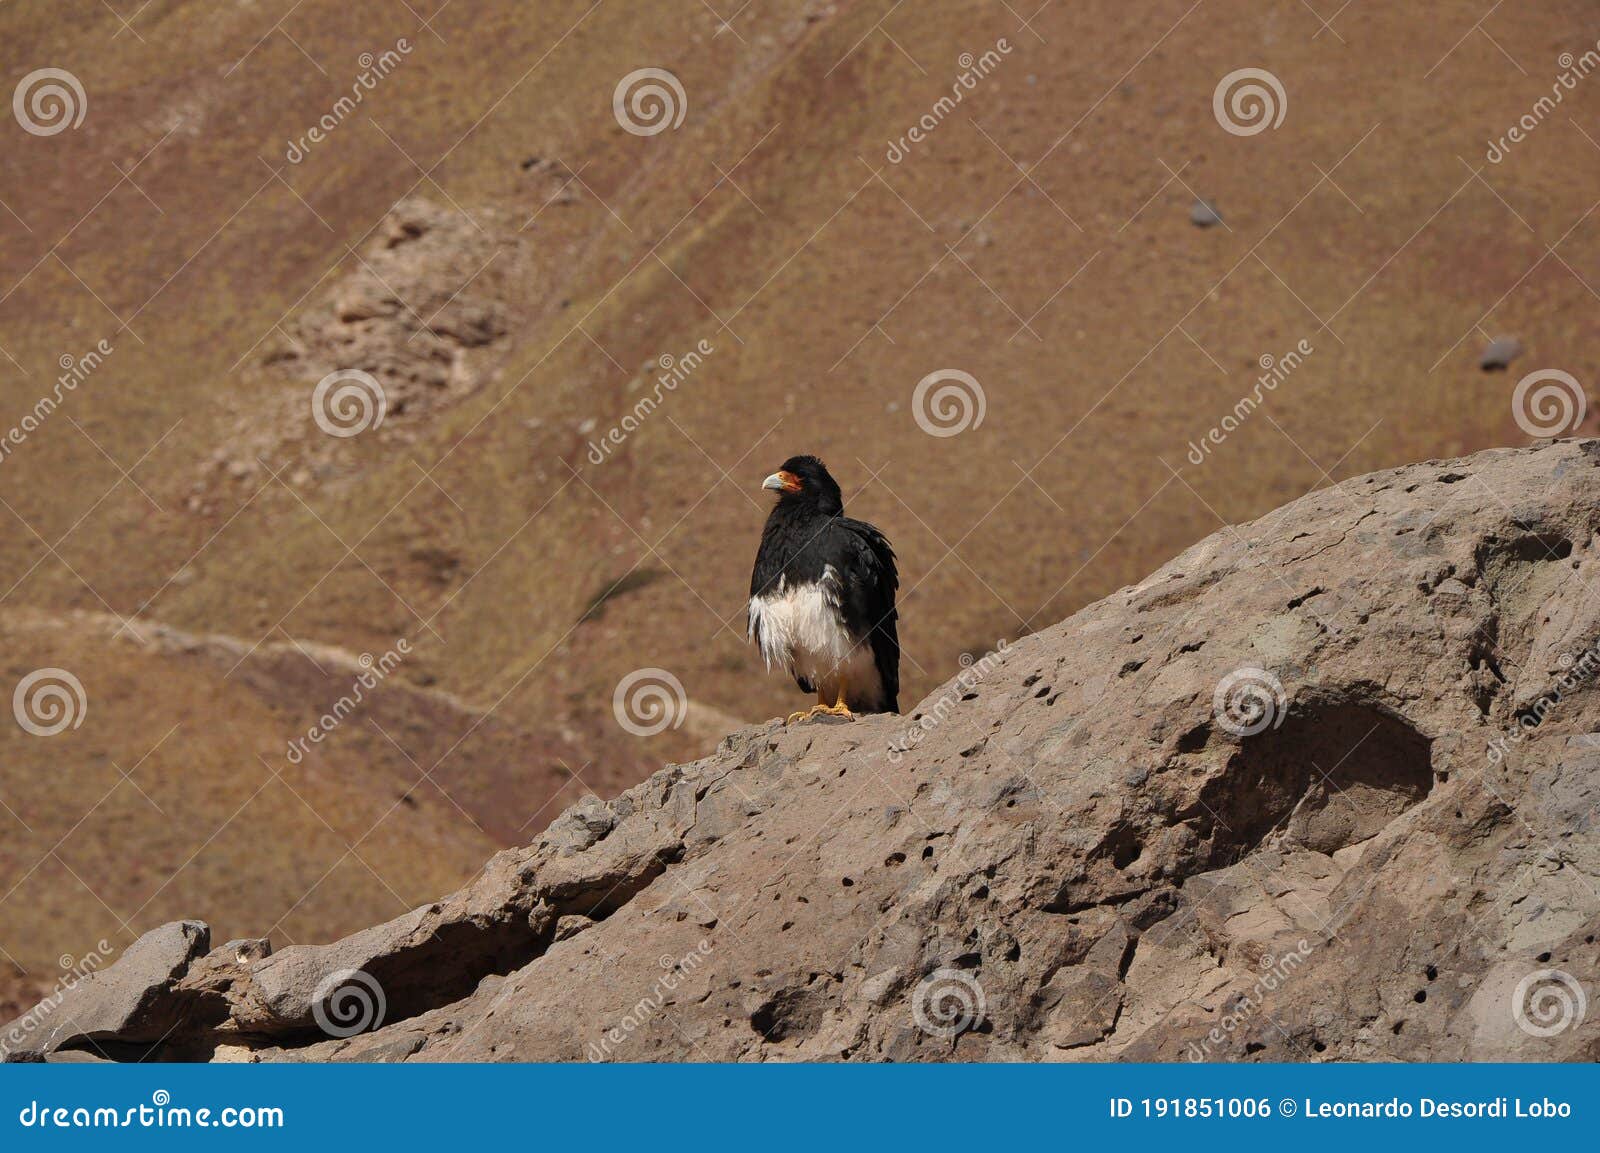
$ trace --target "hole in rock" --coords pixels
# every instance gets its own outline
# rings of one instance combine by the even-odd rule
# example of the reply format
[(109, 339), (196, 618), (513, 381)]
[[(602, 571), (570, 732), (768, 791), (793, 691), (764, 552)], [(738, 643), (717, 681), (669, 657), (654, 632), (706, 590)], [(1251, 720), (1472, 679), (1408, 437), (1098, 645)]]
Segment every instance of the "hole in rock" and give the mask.
[(1236, 860), (1254, 849), (1271, 832), (1283, 825), (1291, 841), (1327, 854), (1372, 836), (1391, 820), (1426, 797), (1435, 783), (1430, 761), (1431, 742), (1402, 718), (1368, 703), (1314, 698), (1293, 704), (1280, 726), (1243, 739), (1222, 773), (1206, 784), (1194, 813), (1203, 836), (1211, 837), (1213, 859)]

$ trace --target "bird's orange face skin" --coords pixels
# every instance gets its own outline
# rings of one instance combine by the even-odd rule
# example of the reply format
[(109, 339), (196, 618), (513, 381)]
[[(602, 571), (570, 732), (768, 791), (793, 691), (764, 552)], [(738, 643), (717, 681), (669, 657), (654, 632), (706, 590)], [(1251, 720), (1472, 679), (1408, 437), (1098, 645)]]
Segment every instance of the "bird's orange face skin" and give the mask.
[(768, 478), (764, 487), (775, 489), (782, 492), (789, 493), (799, 492), (803, 486), (799, 477), (783, 469)]

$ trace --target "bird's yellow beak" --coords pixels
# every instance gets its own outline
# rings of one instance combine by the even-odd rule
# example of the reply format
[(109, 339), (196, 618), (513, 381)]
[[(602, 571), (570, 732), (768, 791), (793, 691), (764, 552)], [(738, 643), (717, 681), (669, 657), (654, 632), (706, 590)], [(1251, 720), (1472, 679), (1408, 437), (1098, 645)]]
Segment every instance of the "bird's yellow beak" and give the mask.
[(763, 489), (789, 493), (796, 492), (802, 487), (799, 478), (789, 472), (781, 470), (766, 477), (762, 485)]

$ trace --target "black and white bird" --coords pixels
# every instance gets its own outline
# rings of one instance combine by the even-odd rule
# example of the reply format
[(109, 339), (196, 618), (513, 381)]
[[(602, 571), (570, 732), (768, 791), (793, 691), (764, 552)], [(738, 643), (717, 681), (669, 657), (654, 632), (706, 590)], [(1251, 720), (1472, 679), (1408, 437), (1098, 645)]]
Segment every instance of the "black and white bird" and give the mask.
[(748, 637), (757, 643), (767, 666), (786, 668), (804, 692), (816, 692), (819, 702), (808, 711), (791, 715), (789, 720), (823, 714), (848, 717), (856, 713), (898, 712), (899, 649), (895, 600), (898, 582), (894, 553), (886, 537), (872, 525), (844, 516), (842, 491), (821, 461), (813, 456), (795, 456), (764, 480), (763, 488), (780, 494), (766, 522), (752, 575), (748, 611)]

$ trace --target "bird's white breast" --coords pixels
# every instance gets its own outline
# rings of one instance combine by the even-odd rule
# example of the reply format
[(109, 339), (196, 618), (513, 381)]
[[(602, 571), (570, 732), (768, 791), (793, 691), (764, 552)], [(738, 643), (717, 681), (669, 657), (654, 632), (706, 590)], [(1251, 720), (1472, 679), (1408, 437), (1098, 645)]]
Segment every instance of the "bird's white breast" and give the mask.
[(851, 656), (854, 644), (840, 614), (840, 587), (837, 572), (828, 565), (820, 582), (797, 586), (780, 579), (777, 589), (751, 598), (749, 608), (751, 633), (759, 638), (763, 657), (768, 666), (785, 666), (812, 681), (823, 679)]
[(848, 685), (850, 699), (868, 708), (881, 707), (884, 692), (870, 644), (853, 640), (840, 612), (840, 580), (834, 567), (826, 566), (820, 582), (794, 587), (781, 577), (774, 591), (752, 597), (749, 606), (750, 632), (759, 639), (763, 657), (769, 669), (776, 664), (809, 683), (826, 702), (838, 699), (842, 685)]

